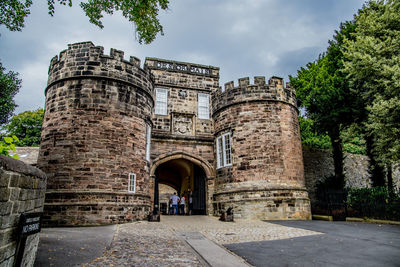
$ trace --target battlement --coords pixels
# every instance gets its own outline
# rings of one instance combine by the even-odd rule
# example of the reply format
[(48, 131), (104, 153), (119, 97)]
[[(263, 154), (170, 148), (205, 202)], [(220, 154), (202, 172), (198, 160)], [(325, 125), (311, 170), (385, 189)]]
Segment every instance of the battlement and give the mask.
[(295, 90), (287, 83), (285, 88), (284, 80), (280, 77), (272, 76), (266, 83), (266, 78), (263, 76), (255, 76), (253, 85), (250, 82), (250, 78), (246, 77), (238, 79), (238, 84), (236, 87), (233, 81), (228, 82), (224, 84), (224, 90), (218, 90), (212, 94), (213, 113), (227, 106), (234, 104), (238, 104), (242, 102), (257, 101), (269, 100), (285, 102), (294, 106), (297, 107)]
[[(129, 61), (124, 59), (124, 52), (113, 48), (110, 49), (110, 55), (104, 55), (104, 46), (96, 46), (90, 41), (87, 42), (81, 42), (72, 44), (68, 44), (68, 49), (64, 50), (60, 52), (59, 56), (54, 56), (51, 60), (50, 64), (49, 71), (57, 64), (68, 55), (69, 56), (76, 54), (78, 56), (84, 57), (85, 56), (90, 56), (106, 58), (114, 59), (127, 64), (132, 64), (140, 68), (141, 61), (136, 57), (130, 55)], [(85, 53), (88, 52), (88, 54)]]
[[(265, 76), (255, 76), (254, 79), (254, 83), (250, 85), (250, 78), (246, 77), (238, 79), (238, 86), (236, 87), (257, 86), (267, 86), (273, 88), (284, 88), (284, 79), (276, 76), (272, 76), (268, 81), (267, 85)], [(224, 84), (224, 91), (229, 90), (235, 88), (234, 81), (231, 81)], [(290, 84), (288, 82), (286, 88), (290, 88)]]
[(49, 70), (48, 87), (56, 82), (61, 80), (86, 77), (89, 78), (96, 78), (109, 79), (124, 82), (143, 89), (148, 89), (150, 94), (153, 89), (152, 77), (150, 73), (140, 67), (141, 61), (136, 57), (130, 56), (129, 61), (124, 59), (124, 51), (111, 48), (109, 56), (104, 54), (104, 47), (100, 46), (96, 46), (91, 42), (81, 42), (68, 45), (68, 49), (62, 51), (59, 55), (52, 58), (50, 64)]

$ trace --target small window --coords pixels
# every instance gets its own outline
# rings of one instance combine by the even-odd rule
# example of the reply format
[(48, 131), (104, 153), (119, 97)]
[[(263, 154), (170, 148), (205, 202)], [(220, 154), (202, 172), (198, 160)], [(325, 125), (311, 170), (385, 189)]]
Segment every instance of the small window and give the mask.
[(198, 93), (198, 118), (203, 119), (209, 119), (209, 96), (208, 94)]
[(150, 157), (151, 141), (151, 126), (147, 124), (146, 139), (146, 156), (145, 156), (147, 161), (150, 161)]
[(157, 88), (156, 91), (156, 99), (155, 110), (155, 114), (160, 115), (167, 115), (168, 113), (167, 107), (168, 105), (168, 91), (167, 89)]
[(136, 193), (136, 174), (132, 173), (129, 173), (128, 184), (128, 192)]
[(224, 160), (225, 166), (230, 166), (232, 165), (231, 148), (231, 140), (229, 132), (228, 134), (223, 135), (224, 139)]
[(220, 168), (224, 166), (223, 159), (223, 147), (222, 136), (221, 136), (217, 138), (217, 168)]
[(218, 137), (216, 141), (217, 151), (217, 168), (225, 167), (227, 166), (231, 166), (232, 164), (231, 142), (231, 137), (229, 132)]

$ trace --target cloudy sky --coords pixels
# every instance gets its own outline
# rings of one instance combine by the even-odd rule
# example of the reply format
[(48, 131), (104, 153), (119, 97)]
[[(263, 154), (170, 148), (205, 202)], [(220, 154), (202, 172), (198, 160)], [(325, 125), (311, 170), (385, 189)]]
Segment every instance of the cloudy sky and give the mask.
[(268, 78), (274, 75), (288, 79), (288, 75), (295, 75), (298, 69), (307, 63), (316, 59), (320, 53), (324, 52), (330, 39), (341, 22), (352, 19), (353, 15), (363, 4), (365, 0), (170, 0), (170, 8), (166, 11), (161, 11), (160, 18), (165, 35), (159, 37), (150, 45), (139, 45), (135, 38), (134, 25), (117, 13), (112, 16), (106, 16), (103, 21), (105, 28), (102, 30), (89, 23), (79, 6), (79, 1), (73, 1), (74, 7), (57, 6), (55, 16), (51, 18), (47, 13), (47, 1), (34, 1), (30, 16), (26, 19), (25, 28), (20, 32), (10, 32), (0, 24), (0, 59), (6, 69), (19, 72), (23, 82), (22, 88), (15, 98), (18, 106), (16, 113), (43, 107), (45, 103), (44, 90), (46, 86), (48, 66), (51, 58), (67, 48), (67, 44), (84, 41), (91, 41), (96, 45), (104, 46), (106, 55), (111, 47), (125, 51), (125, 59), (132, 55), (140, 58), (143, 64), (145, 57), (157, 57), (220, 67), (220, 85), (233, 80), (243, 77), (264, 76)]

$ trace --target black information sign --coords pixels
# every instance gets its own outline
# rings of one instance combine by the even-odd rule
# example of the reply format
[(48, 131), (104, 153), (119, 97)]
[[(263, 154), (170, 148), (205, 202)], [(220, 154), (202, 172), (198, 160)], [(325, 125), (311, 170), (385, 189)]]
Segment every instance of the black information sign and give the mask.
[(41, 223), (42, 215), (41, 211), (36, 213), (25, 213), (21, 214), (19, 228), (20, 226), (20, 231), (19, 233), (21, 237), (26, 236), (27, 236), (40, 232), (41, 228)]
[(25, 213), (21, 214), (19, 222), (18, 231), (18, 235), (19, 239), (18, 246), (16, 254), (17, 254), (15, 259), (14, 266), (18, 267), (21, 266), (22, 261), (27, 239), (28, 236), (40, 232), (41, 228), (42, 212), (38, 212), (34, 213)]

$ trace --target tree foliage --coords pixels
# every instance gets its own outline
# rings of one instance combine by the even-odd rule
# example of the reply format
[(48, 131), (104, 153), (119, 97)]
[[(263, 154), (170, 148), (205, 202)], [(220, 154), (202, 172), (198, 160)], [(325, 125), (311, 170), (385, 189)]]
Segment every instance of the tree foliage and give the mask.
[[(319, 149), (332, 149), (331, 139), (327, 133), (321, 133), (316, 130), (314, 122), (310, 119), (299, 115), (299, 120), (301, 137), (302, 145), (310, 148)], [(353, 124), (341, 130), (340, 135), (343, 145), (343, 151), (348, 153), (365, 155), (366, 153), (365, 139), (364, 139), (358, 124)]]
[(342, 72), (343, 56), (343, 45), (346, 36), (350, 37), (355, 28), (353, 22), (347, 22), (340, 25), (340, 30), (335, 33), (333, 40), (329, 41), (329, 46), (326, 53), (320, 56), (318, 60), (308, 63), (305, 68), (301, 68), (298, 72), (296, 77), (290, 77), (290, 82), (296, 89), (299, 105), (305, 107), (307, 115), (315, 124), (317, 131), (321, 134), (328, 134), (332, 143), (335, 174), (334, 181), (339, 189), (344, 186), (343, 162), (343, 155), (341, 135), (340, 134), (341, 130), (352, 123), (355, 112), (352, 107), (353, 101), (352, 95), (344, 73)]
[(0, 139), (0, 155), (3, 155), (11, 157), (17, 159), (19, 159), (19, 156), (16, 154), (10, 156), (9, 151), (13, 151), (15, 152), (16, 150), (14, 142), (18, 141), (18, 138), (15, 136), (10, 136), (12, 137), (7, 136)]
[(328, 135), (327, 134), (319, 133), (315, 128), (314, 122), (310, 119), (308, 119), (302, 116), (299, 116), (300, 131), (301, 137), (302, 145), (310, 148), (325, 149), (330, 149), (331, 147), (331, 141)]
[[(121, 11), (123, 16), (135, 24), (139, 43), (149, 44), (155, 39), (158, 33), (163, 34), (163, 28), (159, 21), (158, 16), (160, 9), (164, 10), (168, 8), (169, 0), (90, 0), (88, 1), (81, 1), (80, 6), (83, 10), (91, 23), (103, 29), (102, 19), (104, 14), (112, 15), (115, 11)], [(32, 4), (31, 0), (20, 1), (16, 0), (2, 0), (0, 3), (0, 24), (4, 24), (10, 31), (21, 31), (24, 26), (24, 20), (30, 13), (30, 9)], [(56, 4), (72, 6), (72, 0), (48, 0), (48, 9), (51, 16), (55, 15), (55, 8)]]
[(15, 145), (20, 146), (40, 146), (41, 131), (44, 114), (44, 109), (39, 109), (34, 111), (26, 111), (13, 116), (8, 124), (4, 126), (2, 130), (4, 130), (6, 136), (15, 136), (19, 139), (15, 141)]
[(11, 71), (6, 72), (6, 69), (2, 65), (0, 61), (0, 125), (7, 123), (9, 119), (12, 115), (14, 110), (17, 106), (13, 98), (18, 92), (21, 87), (21, 81), (18, 77), (18, 73)]
[(341, 131), (341, 137), (343, 144), (343, 151), (348, 152), (346, 153), (359, 154), (366, 155), (366, 141), (362, 132), (362, 130), (358, 123), (354, 123), (352, 124)]
[(0, 3), (0, 25), (3, 24), (11, 31), (20, 31), (24, 26), (24, 20), (30, 13), (30, 8), (32, 4), (31, 0), (22, 1), (14, 0), (2, 0)]
[(369, 113), (366, 125), (370, 135), (374, 136), (375, 138), (374, 146), (372, 148), (372, 152), (376, 155), (379, 165), (385, 165), (388, 163), (398, 162), (400, 159), (400, 98), (397, 96), (386, 100), (381, 96), (379, 94), (368, 108)]
[(359, 12), (355, 17), (357, 29), (351, 39), (346, 40), (345, 47), (345, 71), (355, 93), (365, 106), (366, 116), (364, 123), (369, 138), (373, 140), (371, 147), (373, 155), (381, 166), (399, 160), (400, 150), (400, 72), (400, 0), (380, 0), (378, 1), (369, 1)]

